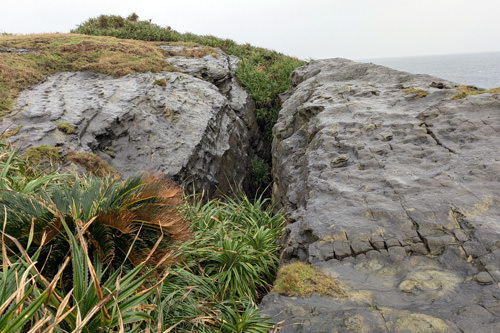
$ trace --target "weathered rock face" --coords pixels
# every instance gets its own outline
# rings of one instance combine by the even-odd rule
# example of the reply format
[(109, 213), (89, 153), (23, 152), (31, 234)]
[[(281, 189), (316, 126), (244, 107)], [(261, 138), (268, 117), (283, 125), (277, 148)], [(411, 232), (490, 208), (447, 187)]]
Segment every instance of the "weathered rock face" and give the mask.
[(282, 263), (298, 260), (309, 262), (338, 280), (348, 297), (336, 299), (325, 297), (295, 298), (272, 294), (264, 298), (261, 309), (276, 321), (286, 320), (283, 332), (390, 331), (452, 332), (457, 331), (500, 331), (500, 198), (500, 97), (488, 93), (457, 100), (449, 100), (457, 92), (452, 83), (424, 75), (413, 75), (370, 64), (363, 64), (341, 59), (332, 59), (313, 62), (295, 71), (291, 78), (294, 88), (286, 95), (274, 133), (273, 151), (274, 199), (285, 211), (290, 221), (283, 239)]
[[(228, 193), (230, 188), (245, 182), (250, 145), (256, 140), (256, 126), (253, 101), (238, 85), (232, 75), (238, 60), (219, 51), (217, 56), (210, 55), (197, 59), (189, 59), (179, 56), (166, 59), (173, 64), (184, 64), (178, 67), (182, 72), (172, 72), (135, 74), (120, 78), (116, 78), (88, 72), (60, 73), (51, 76), (42, 83), (22, 92), (18, 99), (17, 109), (2, 119), (2, 129), (21, 127), (19, 132), (9, 139), (22, 150), (28, 147), (45, 144), (59, 146), (65, 150), (92, 152), (103, 158), (125, 176), (144, 170), (162, 171), (168, 176), (185, 184), (187, 190), (204, 188), (212, 192), (217, 188)], [(74, 134), (66, 134), (56, 128), (60, 122), (70, 123), (76, 130)]]

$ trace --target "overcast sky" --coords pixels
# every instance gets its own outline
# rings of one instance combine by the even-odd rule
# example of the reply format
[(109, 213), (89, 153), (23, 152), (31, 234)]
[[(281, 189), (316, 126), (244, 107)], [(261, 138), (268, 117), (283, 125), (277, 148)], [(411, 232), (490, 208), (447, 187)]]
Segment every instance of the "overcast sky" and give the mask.
[(394, 0), (179, 0), (78, 0), (1, 0), (0, 19), (0, 32), (19, 33), (67, 32), (89, 18), (104, 14), (114, 14), (124, 16), (136, 12), (141, 19), (149, 19), (161, 26), (169, 26), (174, 30), (233, 39), (238, 42), (269, 48), (304, 59), (314, 59), (340, 57), (355, 59), (424, 55), (500, 51), (500, 0), (420, 0), (416, 1)]

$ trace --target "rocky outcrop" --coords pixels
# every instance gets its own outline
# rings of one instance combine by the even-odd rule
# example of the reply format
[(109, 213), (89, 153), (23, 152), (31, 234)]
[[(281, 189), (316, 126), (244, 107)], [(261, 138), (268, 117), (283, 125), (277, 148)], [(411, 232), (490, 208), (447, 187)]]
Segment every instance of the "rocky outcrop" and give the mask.
[(363, 64), (341, 59), (314, 61), (296, 70), (291, 77), (293, 88), (286, 96), (274, 132), (273, 152), (274, 200), (285, 212), (290, 222), (282, 239), (282, 264), (297, 260), (309, 262), (339, 281), (347, 296), (338, 299), (317, 295), (307, 298), (270, 294), (263, 299), (261, 309), (276, 322), (284, 320), (282, 332), (393, 331), (446, 332), (471, 331), (500, 332), (500, 198), (500, 99), (498, 95), (486, 94), (451, 100), (457, 91), (452, 83), (425, 75), (413, 75), (370, 64)]
[[(87, 72), (65, 72), (50, 76), (43, 82), (22, 92), (17, 100), (17, 108), (1, 121), (3, 131), (20, 127), (19, 132), (8, 139), (23, 150), (28, 147), (45, 144), (62, 147), (62, 151), (92, 152), (104, 159), (125, 176), (143, 170), (154, 170), (163, 172), (190, 190), (203, 188), (213, 193), (216, 189), (229, 194), (230, 188), (244, 184), (246, 178), (250, 147), (257, 141), (257, 128), (253, 101), (241, 88), (232, 76), (239, 60), (215, 49), (216, 54), (195, 58), (187, 58), (181, 55), (171, 56), (166, 60), (179, 67), (179, 72), (171, 72), (134, 74), (119, 78)], [(60, 123), (68, 123), (76, 129), (72, 135), (57, 129)], [(164, 46), (165, 49), (187, 49), (181, 46)]]

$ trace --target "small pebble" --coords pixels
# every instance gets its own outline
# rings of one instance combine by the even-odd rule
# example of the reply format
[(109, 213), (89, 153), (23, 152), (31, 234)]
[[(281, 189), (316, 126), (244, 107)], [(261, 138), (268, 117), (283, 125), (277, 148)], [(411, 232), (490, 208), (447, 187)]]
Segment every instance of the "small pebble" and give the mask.
[(493, 280), (490, 274), (486, 272), (481, 272), (476, 275), (476, 281), (481, 284), (490, 284), (494, 281)]

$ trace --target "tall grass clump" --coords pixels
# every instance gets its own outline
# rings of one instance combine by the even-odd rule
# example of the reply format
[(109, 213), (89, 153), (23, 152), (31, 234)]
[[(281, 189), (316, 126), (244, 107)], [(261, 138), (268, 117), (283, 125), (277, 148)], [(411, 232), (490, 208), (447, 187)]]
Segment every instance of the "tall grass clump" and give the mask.
[(41, 170), (23, 156), (19, 155), (17, 151), (13, 150), (7, 143), (0, 141), (0, 195), (6, 191), (10, 191), (27, 194), (30, 193), (38, 193), (42, 190), (47, 190), (61, 182), (67, 180), (69, 175), (56, 173), (52, 173), (53, 170), (47, 169)]
[(267, 332), (272, 326), (268, 320), (260, 317), (256, 303), (269, 291), (277, 269), (278, 259), (278, 249), (276, 243), (283, 227), (284, 219), (281, 214), (274, 215), (266, 199), (258, 198), (251, 203), (244, 195), (234, 199), (227, 199), (223, 201), (209, 201), (205, 203), (198, 201), (185, 207), (186, 219), (190, 221), (194, 239), (182, 244), (179, 253), (181, 261), (172, 267), (169, 278), (165, 281), (157, 296), (157, 315), (162, 317), (166, 328), (175, 324), (180, 331), (210, 332), (214, 331), (235, 332)]
[[(83, 236), (86, 230), (78, 228), (74, 235), (63, 221), (70, 249), (54, 275), (48, 279), (43, 271), (36, 267), (40, 259), (41, 247), (32, 242), (34, 235), (32, 230), (25, 248), (17, 239), (4, 232), (1, 233), (2, 271), (0, 277), (0, 329), (4, 332), (99, 332), (120, 331), (139, 332), (150, 327), (152, 319), (147, 308), (141, 305), (153, 294), (157, 287), (169, 275), (164, 273), (157, 283), (145, 288), (145, 281), (155, 270), (146, 268), (141, 264), (126, 272), (121, 268), (112, 272), (108, 271), (109, 267), (103, 268), (102, 263), (89, 255), (88, 245)], [(70, 280), (72, 288), (61, 288), (61, 285), (67, 285)], [(4, 221), (4, 230), (9, 221), (7, 217)], [(63, 273), (70, 274), (65, 278)]]
[(182, 42), (195, 43), (207, 46), (221, 48), (224, 52), (239, 57), (241, 61), (236, 72), (236, 76), (244, 88), (255, 99), (259, 125), (268, 141), (271, 142), (272, 127), (276, 122), (281, 105), (279, 95), (289, 89), (289, 75), (296, 68), (305, 64), (304, 61), (267, 49), (252, 46), (248, 44), (241, 45), (229, 39), (225, 39), (212, 36), (202, 36), (189, 33), (180, 33), (168, 27), (161, 27), (148, 21), (139, 21), (137, 15), (132, 14), (129, 18), (123, 18), (119, 16), (107, 15), (102, 15), (96, 18), (92, 18), (81, 24), (71, 32), (83, 34), (101, 36), (113, 36), (119, 38), (161, 42)]

